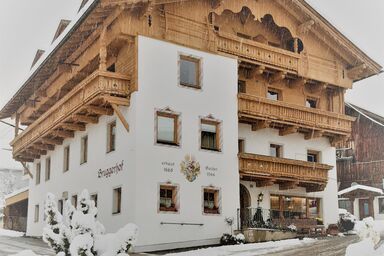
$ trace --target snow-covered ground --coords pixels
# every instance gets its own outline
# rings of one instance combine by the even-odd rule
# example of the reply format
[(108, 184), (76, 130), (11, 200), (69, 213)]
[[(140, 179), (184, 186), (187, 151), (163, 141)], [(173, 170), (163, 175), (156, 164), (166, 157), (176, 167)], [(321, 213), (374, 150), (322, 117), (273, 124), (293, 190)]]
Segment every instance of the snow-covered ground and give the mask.
[(19, 232), (5, 229), (0, 228), (0, 236), (16, 237), (20, 237), (25, 235), (24, 234), (23, 232)]
[(376, 256), (384, 256), (384, 243), (380, 240), (384, 238), (384, 220), (374, 220), (370, 217), (361, 221), (357, 221), (355, 225), (354, 231), (360, 236), (361, 241), (357, 243), (349, 245), (346, 251), (346, 256), (359, 256), (363, 255)]
[(288, 249), (302, 246), (311, 244), (316, 242), (316, 239), (306, 238), (302, 240), (296, 239), (292, 239), (273, 242), (258, 243), (252, 244), (248, 244), (228, 246), (213, 247), (205, 249), (201, 249), (192, 251), (177, 253), (168, 254), (165, 256), (230, 256), (254, 256), (266, 254)]

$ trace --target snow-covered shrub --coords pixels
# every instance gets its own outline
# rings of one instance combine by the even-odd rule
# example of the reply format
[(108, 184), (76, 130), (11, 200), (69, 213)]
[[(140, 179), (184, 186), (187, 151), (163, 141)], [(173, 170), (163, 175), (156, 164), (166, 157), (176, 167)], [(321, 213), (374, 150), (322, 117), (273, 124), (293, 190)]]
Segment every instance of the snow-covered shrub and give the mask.
[(133, 224), (129, 224), (122, 228), (115, 234), (110, 234), (104, 235), (105, 230), (103, 225), (96, 219), (97, 213), (97, 209), (94, 202), (90, 198), (88, 191), (84, 190), (79, 197), (79, 202), (77, 208), (73, 207), (69, 200), (64, 203), (63, 216), (58, 212), (54, 196), (49, 193), (46, 200), (45, 211), (47, 216), (46, 221), (46, 226), (43, 232), (44, 241), (60, 256), (125, 256), (136, 242), (137, 238), (137, 226)]
[(338, 221), (339, 230), (342, 232), (348, 232), (352, 230), (353, 230), (354, 227), (357, 220), (355, 216), (348, 212), (347, 210), (343, 209), (339, 209), (339, 223)]
[(241, 244), (245, 243), (245, 238), (243, 234), (239, 234), (235, 236), (236, 235), (227, 234), (223, 234), (220, 240), (220, 244), (223, 245), (234, 245)]
[(286, 228), (290, 231), (295, 232), (297, 231), (297, 227), (293, 224), (290, 225)]

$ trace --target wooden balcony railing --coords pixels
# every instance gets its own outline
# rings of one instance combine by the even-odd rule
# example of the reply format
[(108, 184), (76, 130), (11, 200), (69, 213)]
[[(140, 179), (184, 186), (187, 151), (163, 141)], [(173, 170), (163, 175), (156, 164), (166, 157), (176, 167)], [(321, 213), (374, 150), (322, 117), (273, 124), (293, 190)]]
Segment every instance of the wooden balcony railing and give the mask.
[(121, 101), (126, 100), (129, 95), (129, 77), (120, 74), (109, 72), (97, 71), (85, 79), (54, 105), (45, 113), (35, 121), (24, 131), (15, 138), (11, 143), (13, 147), (13, 154), (15, 158), (32, 148), (34, 143), (45, 136), (49, 136), (53, 131), (78, 112), (83, 111), (86, 106), (96, 100), (103, 99), (103, 97), (110, 97)]
[(216, 46), (218, 51), (233, 55), (239, 56), (239, 57), (251, 60), (281, 68), (290, 70), (296, 73), (299, 71), (299, 65), (300, 55), (292, 52), (274, 47), (250, 40), (240, 38), (234, 35), (219, 32), (217, 38), (216, 42)]
[(245, 94), (238, 94), (238, 106), (240, 119), (245, 118), (259, 120), (269, 120), (272, 122), (284, 125), (298, 126), (299, 128), (306, 129), (310, 131), (315, 130), (321, 130), (331, 135), (340, 135), (345, 136), (350, 134), (352, 130), (352, 124), (355, 118), (345, 115), (306, 107), (279, 101), (272, 100), (261, 97), (253, 96)]
[(333, 167), (329, 165), (311, 162), (289, 159), (253, 154), (241, 153), (239, 156), (239, 165), (240, 175), (264, 179), (270, 179), (278, 181), (281, 180), (288, 180), (306, 183), (320, 183), (326, 184), (328, 177), (328, 171), (332, 169)]

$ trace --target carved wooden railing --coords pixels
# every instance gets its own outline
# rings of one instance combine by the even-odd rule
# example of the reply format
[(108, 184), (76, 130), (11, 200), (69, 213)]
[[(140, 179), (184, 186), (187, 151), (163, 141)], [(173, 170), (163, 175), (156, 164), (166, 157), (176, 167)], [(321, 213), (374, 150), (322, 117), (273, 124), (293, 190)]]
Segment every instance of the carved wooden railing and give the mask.
[(315, 182), (326, 183), (328, 179), (328, 171), (332, 169), (333, 167), (329, 165), (304, 161), (289, 159), (253, 154), (241, 153), (239, 156), (239, 165), (240, 175), (263, 178), (280, 179), (284, 180), (285, 179), (296, 180), (300, 182)]
[(269, 65), (286, 69), (293, 71), (297, 73), (299, 69), (299, 63), (300, 55), (292, 52), (274, 47), (250, 40), (244, 39), (230, 34), (219, 32), (216, 41), (216, 46), (218, 51), (237, 56)]
[(239, 116), (264, 120), (270, 120), (273, 122), (289, 125), (297, 126), (301, 128), (312, 129), (320, 129), (332, 134), (339, 135), (349, 135), (352, 130), (352, 124), (355, 119), (354, 118), (343, 114), (339, 114), (327, 111), (305, 107), (280, 101), (271, 100), (266, 98), (248, 95), (246, 94), (238, 94), (238, 100)]
[(88, 103), (99, 97), (110, 95), (124, 97), (129, 96), (129, 79), (127, 76), (110, 72), (97, 71), (85, 79), (78, 85), (35, 121), (24, 131), (15, 138), (11, 143), (15, 155), (21, 150), (27, 147), (36, 140), (44, 136), (55, 128), (74, 113), (83, 107)]

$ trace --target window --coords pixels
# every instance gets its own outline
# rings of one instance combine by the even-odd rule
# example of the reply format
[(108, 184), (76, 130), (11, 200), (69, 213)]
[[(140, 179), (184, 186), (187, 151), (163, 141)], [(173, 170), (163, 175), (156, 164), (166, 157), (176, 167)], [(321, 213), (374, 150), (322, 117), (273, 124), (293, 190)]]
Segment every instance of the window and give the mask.
[(181, 55), (180, 58), (180, 85), (197, 88), (201, 88), (200, 81), (200, 61), (199, 59), (188, 56)]
[(85, 136), (81, 138), (81, 161), (80, 163), (82, 164), (87, 162), (88, 150), (88, 136)]
[(238, 93), (246, 93), (246, 82), (242, 80), (238, 80)]
[(113, 191), (113, 214), (119, 214), (121, 211), (121, 187), (117, 188), (116, 187)]
[(308, 150), (307, 155), (307, 161), (310, 162), (319, 162), (319, 152), (316, 151)]
[(46, 181), (50, 180), (51, 170), (51, 159), (49, 156), (47, 159), (46, 157), (45, 166), (45, 181)]
[(320, 217), (320, 199), (316, 198), (312, 198), (314, 199), (308, 199), (308, 208), (309, 218), (316, 218)]
[(219, 127), (220, 123), (216, 121), (206, 120), (201, 119), (201, 149), (211, 150), (216, 151), (220, 151), (220, 132)]
[(282, 149), (283, 147), (280, 145), (274, 144), (270, 144), (270, 156), (274, 157), (281, 158), (283, 154)]
[(71, 199), (71, 202), (74, 207), (77, 208), (77, 202), (78, 198), (77, 195), (73, 195)]
[(63, 168), (64, 172), (68, 171), (69, 170), (70, 154), (70, 146), (66, 146), (64, 149), (64, 159)]
[(209, 214), (220, 214), (219, 203), (219, 190), (217, 189), (208, 188), (204, 188), (204, 213)]
[(94, 201), (95, 205), (95, 207), (97, 207), (98, 195), (96, 194), (92, 194), (90, 197), (90, 199)]
[(58, 200), (58, 212), (59, 210), (60, 214), (63, 214), (63, 210), (64, 206), (63, 208), (64, 204), (63, 206), (64, 202), (63, 199), (59, 199), (61, 200)]
[(267, 98), (271, 100), (281, 100), (281, 93), (279, 91), (271, 89), (269, 89), (267, 93)]
[(157, 112), (157, 137), (156, 142), (162, 144), (174, 145), (178, 145), (179, 144), (178, 133), (178, 120), (179, 116), (175, 114), (168, 113), (162, 112)]
[(116, 121), (112, 121), (114, 122), (109, 123), (107, 129), (108, 134), (107, 135), (107, 153), (114, 151), (115, 151), (116, 132)]
[[(339, 200), (338, 203), (340, 209), (344, 209), (348, 211), (348, 212), (353, 214), (353, 201), (347, 200)], [(379, 201), (379, 212), (380, 210), (380, 199)], [(382, 199), (384, 199), (383, 197)]]
[(177, 195), (177, 187), (172, 185), (161, 185), (160, 188), (159, 210), (159, 211), (164, 212), (177, 212), (178, 210), (176, 205)]
[(41, 163), (37, 163), (36, 166), (36, 177), (35, 184), (38, 185), (40, 184), (41, 174)]
[(306, 101), (306, 107), (313, 108), (317, 108), (317, 100), (312, 98), (307, 98)]
[(245, 140), (243, 139), (239, 139), (238, 142), (238, 149), (239, 153), (244, 153), (245, 151)]
[(38, 204), (36, 205), (35, 206), (34, 221), (35, 223), (39, 222), (39, 205)]
[(378, 198), (379, 209), (379, 213), (382, 214), (384, 214), (384, 198)]

